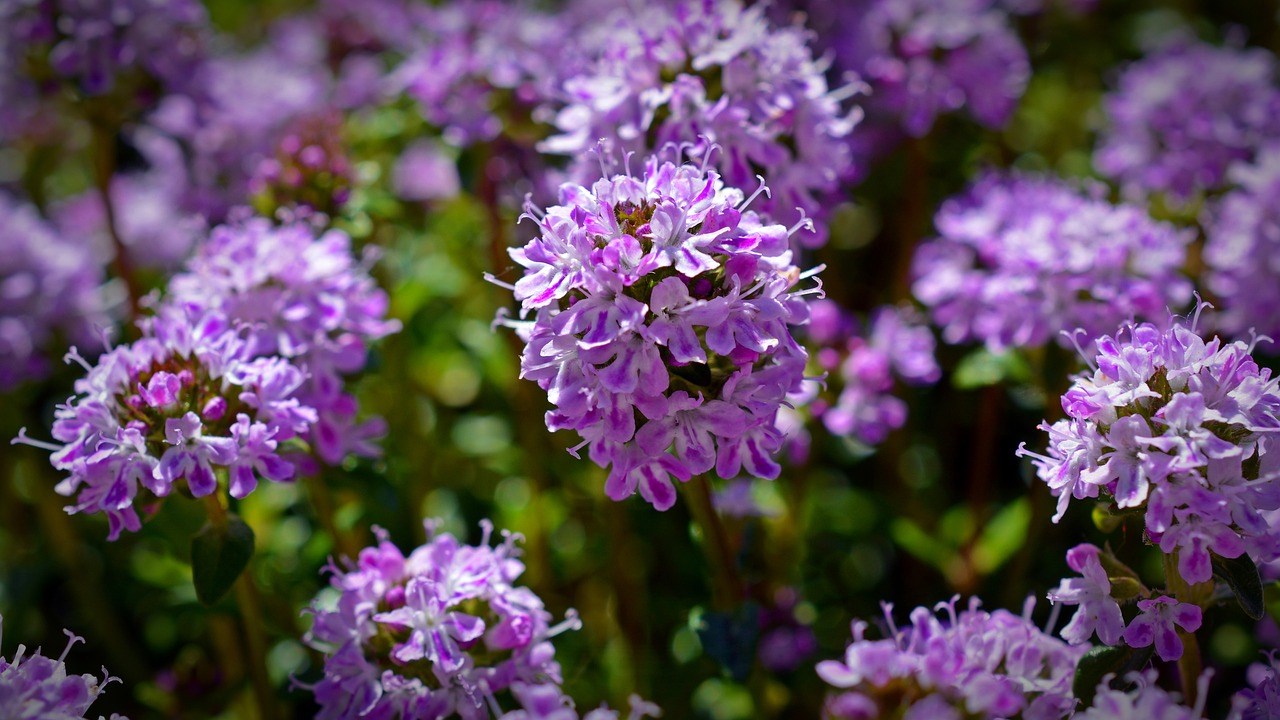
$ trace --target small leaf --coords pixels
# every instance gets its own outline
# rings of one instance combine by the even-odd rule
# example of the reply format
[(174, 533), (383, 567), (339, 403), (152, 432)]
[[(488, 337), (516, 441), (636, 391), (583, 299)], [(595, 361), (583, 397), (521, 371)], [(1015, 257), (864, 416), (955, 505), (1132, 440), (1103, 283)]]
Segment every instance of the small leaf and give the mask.
[(1110, 533), (1116, 530), (1124, 522), (1124, 516), (1113, 513), (1106, 505), (1099, 503), (1094, 505), (1092, 512), (1092, 519), (1096, 527), (1101, 531), (1105, 533)]
[(718, 663), (736, 682), (743, 682), (750, 673), (756, 654), (756, 646), (759, 634), (760, 608), (755, 603), (747, 602), (733, 612), (708, 611), (703, 614), (697, 631), (704, 652)]
[(910, 554), (940, 570), (944, 570), (955, 559), (955, 551), (910, 520), (900, 517), (893, 520), (890, 526), (890, 534), (895, 543)]
[(1010, 351), (997, 354), (983, 348), (972, 352), (960, 361), (953, 376), (953, 384), (957, 389), (968, 390), (997, 384), (1005, 381), (1024, 382), (1031, 377), (1030, 367), (1024, 358), (1016, 352)]
[(1073, 694), (1086, 707), (1092, 705), (1093, 700), (1099, 686), (1108, 675), (1113, 675), (1117, 678), (1122, 678), (1146, 665), (1152, 654), (1152, 646), (1136, 649), (1126, 645), (1112, 646), (1094, 646), (1082, 657), (1077, 666), (1073, 683)]
[(1213, 574), (1223, 581), (1233, 592), (1239, 605), (1246, 615), (1255, 620), (1261, 619), (1265, 610), (1260, 576), (1257, 566), (1246, 554), (1232, 560), (1212, 555)]
[(1024, 497), (1005, 506), (987, 522), (974, 548), (973, 562), (977, 571), (982, 574), (989, 574), (1009, 560), (1025, 541), (1031, 518), (1030, 504)]
[(230, 515), (227, 524), (221, 528), (207, 523), (192, 539), (191, 549), (192, 575), (197, 597), (203, 605), (210, 606), (218, 602), (229, 590), (247, 566), (254, 552), (254, 535), (252, 529), (236, 515)]

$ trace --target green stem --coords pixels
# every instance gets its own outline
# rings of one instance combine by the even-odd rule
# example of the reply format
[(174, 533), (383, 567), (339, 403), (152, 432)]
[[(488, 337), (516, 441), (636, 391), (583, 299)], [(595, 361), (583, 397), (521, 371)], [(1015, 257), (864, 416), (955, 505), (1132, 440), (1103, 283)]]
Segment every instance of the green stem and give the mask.
[(335, 517), (336, 513), (332, 495), (327, 486), (323, 477), (319, 475), (308, 475), (304, 480), (308, 495), (311, 501), (315, 515), (323, 528), (333, 538), (334, 548), (339, 555), (353, 559), (357, 557), (360, 549), (349, 534), (343, 532), (338, 528)]
[[(266, 664), (267, 644), (264, 631), (265, 625), (260, 594), (252, 578), (251, 569), (247, 567), (234, 584), (234, 593), (245, 639), (245, 665), (248, 669), (255, 698), (261, 720), (269, 720), (278, 717), (274, 694)], [(217, 528), (227, 527), (229, 516), (215, 492), (202, 498), (209, 522)]]
[(703, 547), (712, 570), (713, 588), (713, 605), (720, 610), (727, 610), (737, 606), (742, 599), (744, 586), (738, 571), (736, 556), (729, 540), (728, 534), (713, 504), (710, 484), (704, 476), (696, 476), (688, 483), (691, 514), (702, 531)]
[(99, 124), (94, 124), (92, 133), (94, 156), (94, 184), (103, 207), (106, 228), (114, 250), (112, 270), (123, 282), (126, 289), (131, 317), (136, 320), (140, 315), (140, 303), (142, 290), (135, 273), (125, 245), (119, 232), (115, 209), (110, 190), (112, 179), (115, 173), (117, 159), (114, 144), (114, 131)]
[[(1185, 701), (1189, 705), (1193, 705), (1197, 702), (1198, 681), (1202, 672), (1202, 658), (1196, 634), (1177, 629), (1177, 633), (1183, 644), (1183, 653), (1177, 662), (1180, 680)], [(1191, 603), (1203, 608), (1207, 605), (1213, 595), (1213, 581), (1190, 584), (1183, 579), (1177, 568), (1178, 553), (1163, 554), (1165, 577), (1167, 590), (1180, 602)]]

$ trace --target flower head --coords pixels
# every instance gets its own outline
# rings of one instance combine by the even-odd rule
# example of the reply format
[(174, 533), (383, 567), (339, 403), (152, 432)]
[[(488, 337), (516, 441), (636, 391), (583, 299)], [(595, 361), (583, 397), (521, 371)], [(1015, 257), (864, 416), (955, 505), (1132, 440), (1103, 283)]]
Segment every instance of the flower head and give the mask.
[(1267, 720), (1280, 716), (1280, 664), (1273, 650), (1266, 656), (1266, 662), (1255, 663), (1248, 670), (1249, 687), (1238, 692), (1232, 699), (1232, 710), (1229, 720)]
[(1265, 141), (1280, 138), (1280, 90), (1276, 86), (1277, 61), (1267, 50), (1214, 46), (1183, 38), (1129, 66), (1120, 77), (1116, 88), (1103, 100), (1109, 123), (1094, 154), (1094, 164), (1104, 175), (1118, 180), (1128, 193), (1138, 196), (1165, 192), (1174, 201), (1187, 201), (1197, 193), (1220, 188), (1230, 163), (1251, 159)]
[(976, 598), (970, 600), (969, 609), (957, 611), (957, 598), (936, 606), (935, 611), (945, 611), (940, 617), (921, 606), (910, 613), (911, 626), (899, 630), (893, 623), (890, 604), (884, 607), (891, 637), (876, 641), (864, 639), (867, 623), (858, 621), (853, 624), (853, 643), (848, 646), (844, 661), (824, 661), (816, 667), (820, 677), (839, 691), (828, 698), (823, 717), (840, 720), (902, 715), (911, 718), (972, 717), (1003, 718), (1017, 716), (1051, 719), (1069, 717), (1075, 705), (1071, 688), (1075, 667), (1086, 648), (1069, 646), (1033, 625), (1029, 618), (1034, 602), (1029, 599), (1022, 617), (1003, 610), (984, 612)]
[(714, 469), (726, 479), (743, 472), (772, 479), (780, 470), (772, 457), (783, 439), (774, 425), (778, 408), (802, 381), (807, 354), (792, 336), (792, 328), (807, 321), (807, 308), (795, 286), (806, 277), (792, 263), (787, 230), (748, 210), (741, 192), (724, 186), (714, 171), (650, 158), (641, 176), (619, 175), (597, 181), (591, 188), (568, 184), (561, 189), (562, 204), (542, 211), (529, 207), (538, 224), (539, 236), (510, 254), (526, 273), (511, 287), (526, 319), (509, 322), (526, 341), (521, 375), (538, 383), (556, 408), (547, 415), (548, 428), (578, 431), (594, 462), (611, 469), (605, 492), (618, 501), (638, 492), (659, 510), (671, 507), (676, 499), (670, 476), (682, 480)]
[[(806, 214), (821, 217), (825, 201), (852, 167), (846, 141), (859, 115), (843, 108), (851, 89), (831, 90), (809, 45), (810, 35), (798, 26), (775, 27), (766, 19), (763, 6), (744, 7), (740, 0), (678, 0), (673, 3), (651, 3), (636, 11), (626, 9), (609, 15), (586, 34), (592, 54), (581, 70), (570, 74), (561, 87), (562, 104), (554, 121), (559, 133), (541, 144), (543, 151), (579, 157), (575, 177), (581, 181), (594, 175), (593, 161), (586, 153), (602, 138), (609, 138), (615, 152), (665, 153), (668, 160), (685, 151), (712, 164), (728, 186), (753, 188), (758, 172), (769, 178), (774, 193), (760, 200), (761, 208), (787, 224)], [(813, 245), (825, 239), (820, 227), (796, 237)]]
[(76, 382), (76, 395), (57, 409), (52, 434), (58, 444), (49, 446), (53, 466), (69, 475), (56, 488), (61, 495), (75, 498), (67, 512), (102, 512), (108, 516), (112, 541), (125, 529), (138, 530), (137, 500), (166, 497), (179, 485), (198, 498), (213, 493), (219, 486), (218, 474), (226, 473), (232, 497), (244, 497), (255, 488), (259, 477), (279, 482), (293, 478), (294, 466), (282, 458), (282, 443), (308, 432), (317, 419), (315, 410), (301, 402), (296, 395), (306, 379), (303, 371), (279, 357), (253, 357), (241, 333), (231, 327), (225, 317), (210, 312), (199, 316), (169, 309), (145, 323), (141, 340), (109, 350), (91, 367), (73, 352), (71, 357), (85, 365), (88, 374)]
[(326, 655), (324, 677), (311, 687), (321, 708), (319, 718), (352, 720), (365, 717), (489, 718), (496, 716), (496, 694), (512, 689), (518, 698), (529, 691), (526, 686), (559, 686), (561, 679), (550, 638), (561, 631), (581, 626), (572, 611), (562, 625), (550, 627), (551, 615), (532, 591), (515, 584), (525, 567), (518, 559), (517, 536), (504, 533), (504, 541), (495, 547), (489, 545), (492, 526), (485, 521), (481, 544), (465, 545), (448, 533), (436, 533), (428, 522), (429, 541), (406, 556), (378, 529), (378, 545), (365, 549), (346, 568), (331, 567), (331, 592), (322, 594), (312, 603), (313, 624), (304, 641)]
[[(84, 639), (66, 630), (69, 642), (57, 660), (42, 655), (38, 648), (33, 655), (26, 656), (26, 646), (20, 645), (10, 660), (0, 656), (0, 708), (4, 708), (6, 720), (76, 720), (83, 718), (97, 698), (110, 683), (120, 679), (110, 676), (104, 668), (101, 680), (92, 674), (68, 675), (65, 660), (72, 647)], [(114, 714), (111, 720), (128, 720)], [(3, 629), (3, 618), (0, 618), (0, 637)]]
[(1199, 684), (1199, 703), (1193, 707), (1185, 705), (1181, 695), (1164, 690), (1157, 684), (1158, 672), (1152, 669), (1144, 672), (1130, 674), (1127, 679), (1133, 689), (1119, 690), (1110, 686), (1111, 676), (1107, 676), (1099, 686), (1093, 704), (1072, 716), (1081, 720), (1145, 720), (1151, 718), (1162, 720), (1198, 720), (1202, 718), (1209, 674), (1202, 675)]
[(1093, 545), (1081, 544), (1068, 551), (1067, 561), (1070, 568), (1079, 573), (1081, 577), (1064, 579), (1058, 588), (1047, 595), (1052, 603), (1079, 606), (1070, 623), (1061, 632), (1062, 637), (1073, 645), (1084, 644), (1096, 633), (1100, 641), (1107, 645), (1117, 645), (1124, 630), (1124, 621), (1119, 604), (1111, 596), (1111, 582), (1099, 559), (1099, 549)]
[(1051, 435), (1047, 456), (1019, 450), (1032, 457), (1039, 476), (1059, 499), (1059, 520), (1071, 498), (1107, 496), (1120, 508), (1143, 508), (1147, 536), (1166, 553), (1177, 553), (1179, 574), (1190, 584), (1211, 579), (1211, 553), (1230, 559), (1248, 553), (1256, 562), (1265, 563), (1280, 557), (1280, 534), (1265, 514), (1280, 507), (1280, 456), (1274, 450), (1274, 432), (1280, 425), (1280, 389), (1268, 370), (1257, 365), (1247, 343), (1204, 339), (1197, 333), (1196, 323), (1174, 319), (1167, 331), (1150, 324), (1127, 325), (1116, 335), (1099, 337), (1091, 371), (1078, 376), (1061, 401), (1068, 418), (1042, 428)]
[(1123, 635), (1125, 643), (1132, 647), (1146, 647), (1154, 644), (1157, 653), (1163, 661), (1176, 661), (1183, 655), (1183, 642), (1178, 636), (1177, 628), (1192, 634), (1201, 627), (1202, 611), (1198, 605), (1180, 602), (1171, 597), (1161, 596), (1138, 601), (1139, 615), (1130, 622)]
[(1082, 328), (1089, 337), (1101, 336), (1129, 318), (1152, 319), (1163, 317), (1169, 307), (1182, 307), (1190, 298), (1191, 284), (1179, 274), (1193, 233), (1153, 220), (1139, 207), (1112, 204), (1104, 199), (1101, 187), (1075, 188), (1057, 179), (991, 173), (979, 178), (965, 194), (944, 203), (935, 220), (940, 237), (919, 247), (914, 262), (914, 296), (928, 307), (946, 342), (982, 341), (995, 352), (1010, 347), (1035, 347), (1060, 337), (1061, 332)]
[(938, 115), (965, 109), (977, 122), (989, 127), (1000, 127), (1009, 119), (1024, 91), (1031, 72), (1027, 53), (1004, 12), (988, 0), (877, 0), (867, 5), (856, 26), (839, 44), (847, 45), (852, 67), (873, 89), (867, 104), (870, 117), (878, 120), (883, 115), (892, 116), (908, 136), (921, 137), (929, 131)]
[(398, 323), (387, 319), (388, 297), (371, 278), (366, 267), (375, 257), (368, 253), (364, 264), (355, 261), (349, 236), (337, 229), (320, 232), (301, 220), (278, 225), (262, 217), (246, 217), (214, 229), (187, 266), (187, 271), (171, 278), (167, 302), (172, 306), (218, 313), (246, 328), (245, 341), (251, 356), (281, 356), (305, 371), (306, 379), (297, 396), (320, 414), (310, 437), (320, 458), (333, 465), (350, 453), (376, 456), (377, 450), (367, 440), (382, 433), (380, 420), (358, 421), (356, 399), (343, 390), (343, 378), (364, 368), (371, 342), (399, 329)]

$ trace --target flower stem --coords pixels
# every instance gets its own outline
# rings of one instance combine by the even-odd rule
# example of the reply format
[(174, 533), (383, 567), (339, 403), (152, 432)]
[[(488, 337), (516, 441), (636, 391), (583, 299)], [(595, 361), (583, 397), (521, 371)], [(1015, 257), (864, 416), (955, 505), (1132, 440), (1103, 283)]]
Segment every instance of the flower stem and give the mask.
[[(1202, 608), (1207, 605), (1213, 594), (1213, 581), (1194, 584), (1187, 583), (1178, 571), (1178, 552), (1163, 554), (1165, 577), (1167, 590), (1180, 602), (1196, 604)], [(1183, 631), (1179, 628), (1177, 633), (1183, 644), (1183, 652), (1177, 663), (1185, 703), (1193, 706), (1197, 701), (1198, 681), (1202, 672), (1202, 658), (1196, 634)]]
[(94, 158), (94, 184), (103, 208), (105, 225), (113, 247), (112, 271), (125, 285), (131, 318), (136, 320), (140, 315), (141, 286), (137, 278), (125, 245), (119, 232), (115, 209), (110, 190), (116, 167), (116, 153), (114, 143), (114, 131), (100, 124), (94, 124), (92, 133)]
[(340, 555), (354, 560), (358, 555), (360, 549), (354, 541), (350, 534), (342, 532), (338, 527), (336, 521), (336, 510), (334, 506), (333, 498), (323, 477), (317, 474), (306, 475), (304, 482), (307, 492), (312, 504), (312, 508), (321, 526), (332, 538), (334, 550)]
[[(266, 665), (267, 645), (264, 629), (265, 625), (260, 594), (252, 578), (251, 569), (247, 567), (233, 585), (235, 598), (245, 638), (245, 665), (248, 669), (255, 698), (261, 720), (270, 720), (278, 716), (273, 690)], [(229, 521), (229, 516), (215, 492), (202, 498), (209, 522), (216, 527), (225, 527)]]
[(690, 480), (689, 506), (694, 519), (702, 531), (703, 547), (712, 570), (713, 588), (713, 605), (719, 610), (727, 610), (737, 606), (742, 599), (744, 587), (737, 566), (736, 556), (729, 540), (729, 536), (713, 504), (710, 484), (704, 476), (699, 475)]

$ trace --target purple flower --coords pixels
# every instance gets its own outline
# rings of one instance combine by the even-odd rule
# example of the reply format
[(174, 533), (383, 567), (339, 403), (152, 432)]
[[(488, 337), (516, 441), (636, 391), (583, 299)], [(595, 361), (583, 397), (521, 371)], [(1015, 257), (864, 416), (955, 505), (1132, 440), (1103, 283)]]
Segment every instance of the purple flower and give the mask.
[(1052, 603), (1079, 606), (1070, 623), (1061, 632), (1062, 637), (1073, 645), (1084, 644), (1096, 633), (1100, 641), (1107, 645), (1117, 645), (1124, 630), (1124, 622), (1119, 605), (1111, 596), (1111, 583), (1098, 558), (1099, 548), (1089, 544), (1081, 544), (1067, 551), (1067, 562), (1069, 567), (1079, 573), (1082, 577), (1063, 579), (1056, 590), (1050, 592), (1048, 596)]
[(1158, 656), (1165, 661), (1175, 661), (1183, 655), (1183, 644), (1175, 627), (1181, 627), (1184, 632), (1193, 633), (1199, 629), (1202, 619), (1202, 609), (1194, 604), (1182, 603), (1171, 597), (1161, 596), (1151, 599), (1139, 600), (1137, 604), (1140, 614), (1130, 622), (1123, 635), (1124, 642), (1129, 646), (1137, 648), (1150, 646), (1154, 643)]
[(247, 328), (247, 352), (252, 356), (279, 356), (298, 366), (306, 376), (296, 400), (320, 414), (311, 428), (311, 441), (318, 455), (327, 463), (336, 464), (349, 454), (376, 455), (379, 450), (367, 440), (378, 435), (383, 427), (379, 419), (359, 421), (355, 398), (343, 390), (343, 378), (364, 368), (370, 343), (399, 329), (399, 323), (387, 319), (389, 299), (369, 275), (368, 267), (377, 258), (370, 250), (359, 263), (353, 255), (350, 237), (337, 229), (320, 232), (301, 220), (278, 225), (262, 217), (247, 217), (214, 229), (187, 265), (187, 271), (171, 278), (167, 304), (216, 312)]
[(1109, 123), (1094, 154), (1094, 163), (1101, 173), (1120, 182), (1127, 194), (1138, 197), (1165, 192), (1172, 200), (1186, 202), (1198, 193), (1219, 189), (1229, 165), (1238, 160), (1250, 160), (1266, 141), (1280, 138), (1280, 92), (1275, 85), (1277, 65), (1274, 55), (1260, 48), (1216, 47), (1183, 37), (1126, 68), (1113, 91), (1103, 100)]
[(354, 170), (342, 143), (342, 116), (335, 109), (302, 116), (288, 123), (272, 155), (259, 161), (247, 184), (255, 206), (264, 216), (276, 216), (281, 209), (307, 209), (331, 215), (337, 214), (349, 199), (352, 187), (355, 183)]
[(1207, 288), (1224, 304), (1218, 319), (1222, 330), (1236, 337), (1248, 337), (1251, 332), (1280, 336), (1280, 234), (1280, 209), (1280, 143), (1274, 143), (1261, 148), (1252, 164), (1237, 163), (1228, 168), (1227, 179), (1236, 187), (1213, 204), (1207, 213), (1204, 259), (1208, 269), (1205, 280)]
[(217, 473), (224, 468), (230, 473), (230, 493), (241, 498), (254, 489), (258, 475), (277, 482), (293, 478), (293, 467), (279, 457), (277, 444), (307, 432), (317, 420), (316, 412), (296, 398), (305, 378), (299, 370), (280, 358), (251, 358), (241, 332), (230, 328), (225, 318), (213, 313), (199, 315), (168, 308), (143, 325), (144, 338), (110, 350), (91, 366), (73, 351), (68, 357), (84, 365), (88, 374), (76, 382), (76, 395), (56, 410), (52, 434), (58, 444), (37, 443), (21, 435), (15, 440), (51, 450), (53, 466), (69, 475), (56, 488), (59, 493), (76, 499), (67, 512), (104, 512), (110, 523), (109, 539), (115, 540), (123, 529), (139, 530), (135, 501), (168, 496), (180, 482), (196, 497), (212, 494), (218, 487)]
[(1280, 507), (1280, 457), (1273, 457), (1274, 431), (1280, 424), (1280, 389), (1268, 370), (1257, 365), (1247, 343), (1202, 339), (1192, 323), (1175, 318), (1166, 330), (1150, 324), (1127, 325), (1115, 336), (1098, 337), (1090, 372), (1079, 375), (1061, 401), (1068, 418), (1050, 426), (1047, 456), (1020, 449), (1019, 454), (1032, 457), (1039, 476), (1059, 499), (1056, 521), (1062, 517), (1070, 498), (1111, 497), (1119, 508), (1143, 508), (1147, 537), (1166, 553), (1176, 554), (1178, 571), (1189, 584), (1204, 582), (1212, 577), (1211, 553), (1230, 559), (1245, 554), (1263, 565), (1280, 558), (1280, 532), (1267, 518)]
[(1049, 177), (989, 173), (978, 179), (964, 194), (945, 202), (934, 220), (941, 236), (917, 249), (913, 271), (915, 297), (928, 307), (946, 342), (982, 341), (995, 353), (1010, 347), (1037, 347), (1053, 339), (1068, 347), (1060, 333), (1082, 328), (1089, 338), (1109, 332), (1128, 318), (1157, 319), (1190, 300), (1191, 285), (1180, 273), (1193, 233), (1154, 220), (1136, 206), (1110, 204), (1097, 184), (1079, 188)]
[(1073, 715), (1078, 720), (1146, 720), (1152, 718), (1163, 720), (1200, 720), (1203, 716), (1205, 701), (1207, 696), (1209, 673), (1202, 675), (1198, 683), (1198, 703), (1193, 707), (1185, 705), (1180, 695), (1166, 691), (1157, 684), (1158, 672), (1152, 668), (1140, 673), (1133, 673), (1127, 677), (1132, 690), (1118, 690), (1111, 687), (1112, 676), (1108, 675), (1099, 685), (1092, 705)]
[[(511, 687), (513, 693), (521, 708), (502, 714), (499, 720), (580, 720), (572, 699), (564, 695), (558, 686), (552, 684), (536, 685), (516, 684)], [(639, 720), (646, 717), (661, 717), (661, 710), (656, 706), (632, 694), (629, 701), (630, 709), (624, 720)], [(623, 720), (620, 711), (612, 710), (605, 705), (581, 715), (581, 720)]]
[(1029, 618), (1035, 602), (1029, 598), (1022, 617), (1000, 609), (990, 614), (980, 609), (980, 602), (973, 597), (967, 610), (956, 612), (957, 597), (934, 608), (945, 613), (940, 617), (922, 607), (911, 612), (911, 626), (899, 630), (892, 621), (892, 605), (884, 605), (890, 637), (877, 641), (865, 640), (866, 622), (853, 623), (853, 639), (842, 661), (825, 661), (816, 666), (820, 678), (841, 691), (828, 698), (823, 717), (835, 720), (856, 720), (899, 715), (912, 718), (983, 717), (1000, 718), (1018, 716), (1046, 720), (1070, 717), (1076, 703), (1071, 688), (1076, 664), (1087, 648), (1069, 646), (1033, 625)]
[[(870, 326), (864, 337), (855, 334), (852, 322), (835, 324), (847, 326), (824, 338), (814, 338), (825, 346), (818, 351), (817, 358), (821, 368), (831, 374), (827, 381), (839, 391), (834, 403), (815, 410), (829, 431), (838, 436), (851, 436), (868, 445), (883, 443), (889, 432), (902, 426), (906, 420), (907, 404), (894, 393), (898, 381), (914, 386), (931, 385), (942, 376), (934, 355), (935, 345), (932, 333), (912, 309), (887, 306), (875, 311), (870, 320)], [(835, 304), (823, 299), (814, 303), (816, 312), (825, 315), (842, 312)]]
[(418, 140), (411, 144), (398, 158), (392, 172), (392, 183), (397, 196), (405, 201), (424, 202), (452, 198), (460, 192), (460, 180), (455, 159), (443, 148), (428, 140)]
[[(91, 705), (111, 682), (118, 682), (119, 678), (112, 677), (104, 670), (101, 680), (93, 675), (69, 675), (64, 662), (72, 647), (84, 639), (65, 630), (69, 639), (66, 647), (56, 660), (43, 656), (38, 649), (32, 656), (26, 656), (26, 647), (20, 644), (11, 660), (0, 656), (0, 706), (4, 711), (6, 720), (71, 720), (85, 717)], [(113, 713), (112, 720), (128, 720)], [(3, 630), (3, 618), (0, 618), (0, 637)]]
[(868, 7), (847, 40), (852, 68), (872, 86), (868, 108), (871, 118), (892, 115), (909, 136), (920, 137), (928, 133), (938, 115), (964, 109), (983, 126), (998, 128), (1009, 119), (1024, 91), (1031, 72), (1027, 54), (1005, 14), (989, 0), (877, 0)]
[(1268, 653), (1266, 663), (1254, 663), (1248, 670), (1249, 687), (1238, 692), (1232, 699), (1232, 710), (1228, 720), (1267, 720), (1280, 716), (1280, 667), (1277, 663), (1276, 652)]
[(554, 698), (538, 688), (548, 686), (557, 692), (562, 679), (550, 639), (560, 632), (581, 626), (572, 610), (562, 624), (553, 627), (540, 599), (526, 588), (514, 585), (524, 568), (516, 544), (518, 537), (504, 532), (504, 542), (493, 548), (489, 544), (492, 527), (486, 520), (481, 544), (470, 546), (426, 523), (429, 541), (405, 557), (378, 528), (379, 544), (364, 550), (344, 568), (331, 566), (333, 595), (320, 595), (312, 604), (313, 625), (304, 642), (326, 655), (324, 677), (311, 688), (322, 709), (317, 718), (351, 720), (368, 717), (436, 717), (491, 718), (490, 708), (499, 706), (496, 694), (511, 690), (519, 701), (544, 713), (513, 717), (556, 719)]
[[(769, 179), (774, 193), (759, 200), (762, 209), (784, 224), (795, 222), (807, 214), (821, 218), (841, 180), (852, 170), (847, 139), (860, 114), (844, 107), (857, 86), (831, 91), (823, 74), (824, 66), (809, 47), (809, 33), (797, 26), (774, 27), (766, 18), (762, 7), (745, 8), (738, 0), (677, 0), (671, 3), (650, 3), (637, 11), (622, 9), (604, 16), (582, 33), (590, 57), (563, 82), (555, 125), (559, 132), (540, 145), (543, 151), (577, 158), (570, 176), (583, 183), (597, 176), (589, 150), (605, 137), (615, 153), (660, 154), (673, 161), (685, 152), (712, 166), (728, 186), (743, 189), (754, 187), (760, 173)], [(807, 244), (821, 244), (826, 238), (820, 226), (795, 238)]]
[(522, 320), (504, 320), (526, 340), (521, 375), (543, 387), (555, 409), (547, 414), (548, 428), (578, 431), (594, 462), (610, 469), (605, 492), (618, 501), (638, 492), (659, 510), (673, 506), (676, 496), (671, 476), (683, 481), (712, 469), (728, 480), (743, 470), (758, 477), (775, 478), (780, 470), (773, 458), (783, 439), (775, 426), (778, 410), (802, 381), (807, 355), (791, 333), (808, 319), (803, 297), (817, 290), (796, 291), (795, 285), (806, 278), (792, 263), (787, 229), (753, 212), (739, 191), (724, 187), (716, 173), (691, 165), (677, 165), (650, 158), (641, 176), (619, 175), (596, 182), (590, 189), (569, 183), (561, 188), (562, 203), (543, 212), (529, 206), (540, 236), (510, 254), (526, 273), (510, 287), (522, 305)]
[(207, 15), (202, 4), (195, 0), (171, 0), (161, 3), (144, 0), (31, 0), (11, 3), (0, 25), (0, 47), (7, 53), (40, 58), (40, 64), (59, 79), (73, 86), (76, 93), (95, 98), (124, 90), (128, 95), (115, 97), (117, 103), (139, 105), (143, 110), (155, 101), (157, 89), (175, 92), (197, 92), (198, 84), (191, 82), (203, 58), (209, 32)]
[(0, 390), (7, 390), (24, 381), (44, 376), (49, 370), (48, 355), (59, 355), (66, 347), (55, 344), (60, 339), (91, 349), (101, 348), (98, 329), (105, 329), (108, 323), (103, 287), (102, 258), (83, 242), (74, 241), (58, 233), (41, 218), (34, 207), (0, 192)]

